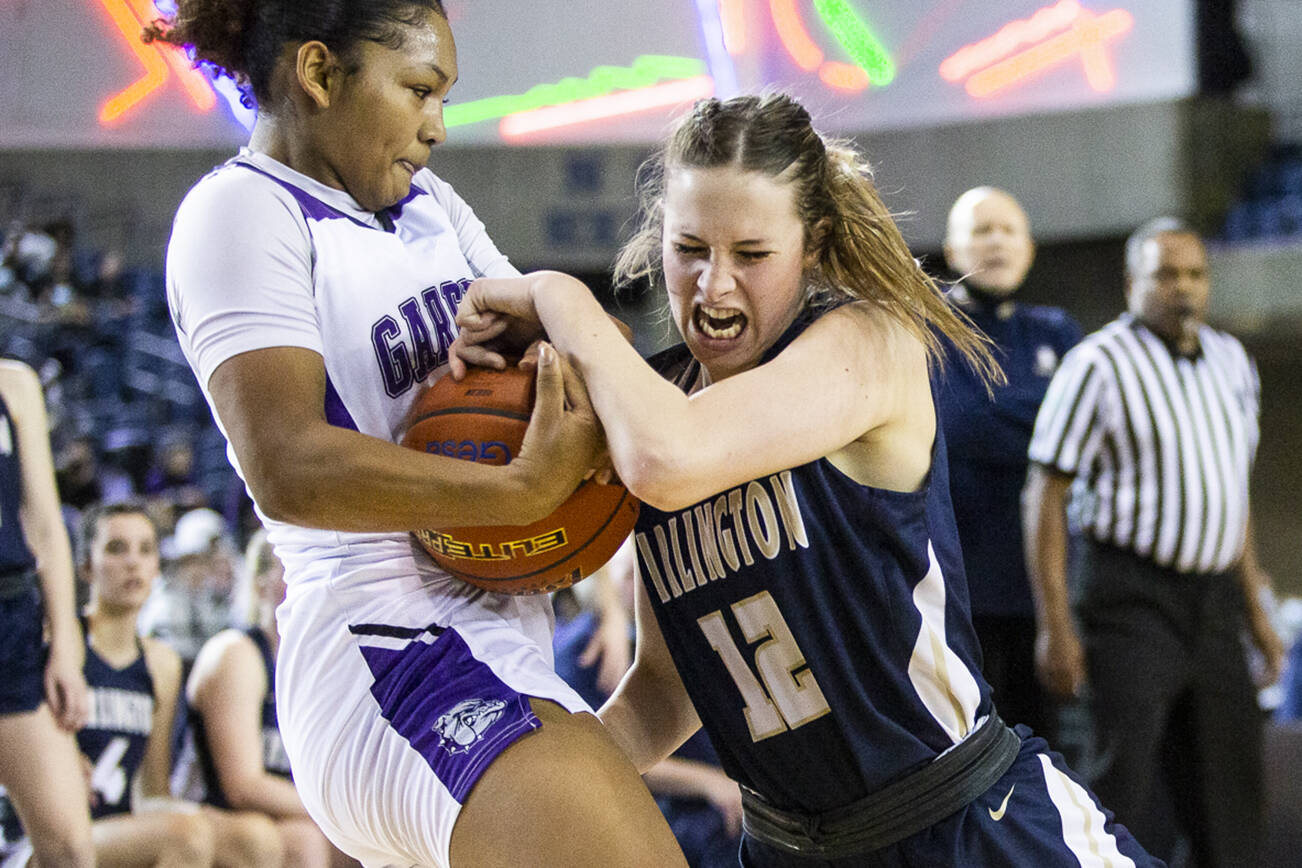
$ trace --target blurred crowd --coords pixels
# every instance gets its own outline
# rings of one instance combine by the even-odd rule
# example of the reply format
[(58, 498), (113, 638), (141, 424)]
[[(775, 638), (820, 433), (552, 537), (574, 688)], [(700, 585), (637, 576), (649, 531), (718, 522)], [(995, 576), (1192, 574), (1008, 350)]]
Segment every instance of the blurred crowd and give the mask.
[(46, 394), (60, 495), (70, 529), (88, 504), (143, 499), (166, 540), (184, 513), (205, 507), (221, 515), (235, 545), (242, 545), (257, 526), (242, 487), (227, 462), (222, 439), (177, 346), (168, 315), (161, 271), (129, 268), (122, 250), (95, 250), (80, 243), (74, 221), (66, 218), (37, 223), (10, 222), (0, 244), (0, 356), (22, 360), (38, 371)]

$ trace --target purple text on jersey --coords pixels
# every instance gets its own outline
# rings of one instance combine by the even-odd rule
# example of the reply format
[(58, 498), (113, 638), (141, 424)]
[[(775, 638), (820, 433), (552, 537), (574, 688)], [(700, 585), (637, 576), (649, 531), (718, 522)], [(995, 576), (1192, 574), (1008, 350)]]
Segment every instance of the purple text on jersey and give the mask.
[(422, 291), (419, 298), (409, 297), (398, 306), (398, 316), (386, 315), (371, 326), (372, 340), (387, 396), (397, 398), (428, 377), (431, 372), (446, 363), (448, 350), (456, 334), (454, 319), (456, 310), (471, 281), (467, 278), (457, 281), (449, 281)]

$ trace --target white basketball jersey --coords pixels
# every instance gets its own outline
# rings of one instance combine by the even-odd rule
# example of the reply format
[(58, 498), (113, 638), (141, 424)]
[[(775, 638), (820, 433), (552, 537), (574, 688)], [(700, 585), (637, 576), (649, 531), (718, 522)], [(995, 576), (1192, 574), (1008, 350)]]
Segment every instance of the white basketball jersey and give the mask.
[[(188, 194), (177, 212), (167, 256), (167, 297), (180, 343), (211, 405), (207, 382), (221, 362), (243, 352), (272, 347), (302, 347), (322, 354), (328, 379), (325, 411), (328, 421), (391, 442), (399, 438), (410, 406), (420, 389), (445, 372), (448, 347), (455, 336), (455, 308), (470, 281), (480, 275), (502, 276), (518, 274), (488, 238), (482, 224), (450, 186), (425, 169), (416, 174), (409, 197), (380, 215), (361, 209), (348, 193), (324, 185), (268, 157), (245, 150), (203, 178)], [(302, 528), (265, 519), (278, 554), (285, 563), (292, 602), (297, 584), (317, 575), (348, 587), (364, 583), (371, 599), (385, 582), (397, 582), (396, 595), (444, 578), (430, 560), (414, 553), (409, 534), (357, 534)], [(448, 582), (454, 596), (465, 592), (460, 583)]]

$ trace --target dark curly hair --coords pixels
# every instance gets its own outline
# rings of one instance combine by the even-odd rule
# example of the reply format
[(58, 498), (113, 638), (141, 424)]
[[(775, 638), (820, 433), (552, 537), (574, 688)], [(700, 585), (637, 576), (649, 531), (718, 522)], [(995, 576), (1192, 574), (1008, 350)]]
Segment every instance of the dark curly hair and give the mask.
[(250, 107), (269, 98), (271, 76), (284, 44), (318, 40), (346, 58), (359, 42), (370, 41), (395, 49), (402, 47), (401, 25), (416, 25), (431, 11), (447, 18), (442, 0), (234, 0), (178, 0), (176, 14), (168, 19), (158, 19), (144, 29), (142, 36), (145, 42), (160, 40), (192, 50), (196, 64), (205, 63), (234, 79), (244, 93), (244, 102)]

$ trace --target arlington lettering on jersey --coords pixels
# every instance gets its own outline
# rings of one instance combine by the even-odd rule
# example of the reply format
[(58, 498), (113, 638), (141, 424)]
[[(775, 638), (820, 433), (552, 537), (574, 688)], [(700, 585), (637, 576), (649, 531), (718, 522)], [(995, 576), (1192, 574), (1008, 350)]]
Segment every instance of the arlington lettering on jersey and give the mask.
[(755, 480), (681, 512), (653, 526), (650, 533), (641, 530), (634, 535), (642, 562), (663, 604), (709, 582), (724, 578), (755, 562), (757, 555), (772, 561), (784, 549), (809, 548), (808, 538), (789, 470), (767, 478), (767, 485)]

